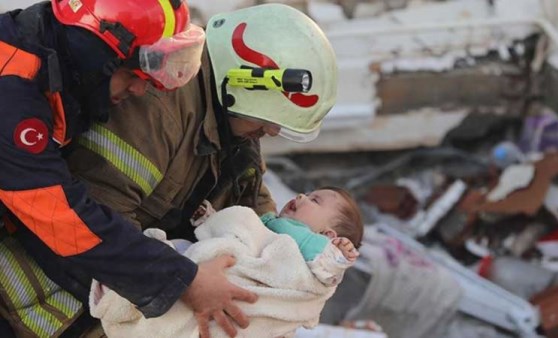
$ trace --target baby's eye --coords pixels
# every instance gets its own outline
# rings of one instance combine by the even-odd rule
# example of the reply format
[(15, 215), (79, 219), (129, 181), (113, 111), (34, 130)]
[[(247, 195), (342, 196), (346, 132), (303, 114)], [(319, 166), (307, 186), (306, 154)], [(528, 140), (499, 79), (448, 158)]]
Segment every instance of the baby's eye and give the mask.
[(315, 198), (311, 198), (311, 201), (315, 203), (318, 203), (318, 200)]

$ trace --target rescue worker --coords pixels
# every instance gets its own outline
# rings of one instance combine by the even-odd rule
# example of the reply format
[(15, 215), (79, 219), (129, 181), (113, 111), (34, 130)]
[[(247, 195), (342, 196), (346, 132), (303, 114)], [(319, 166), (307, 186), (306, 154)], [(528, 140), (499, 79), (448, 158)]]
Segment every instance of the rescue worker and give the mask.
[[(301, 12), (282, 4), (268, 4), (216, 15), (209, 20), (206, 30), (206, 49), (203, 53), (201, 69), (196, 78), (175, 92), (160, 92), (149, 89), (144, 97), (133, 97), (112, 109), (111, 120), (104, 124), (95, 124), (90, 131), (80, 136), (78, 145), (67, 158), (71, 171), (86, 182), (96, 200), (120, 212), (142, 228), (157, 227), (167, 230), (167, 235), (195, 240), (190, 219), (205, 198), (217, 209), (238, 204), (252, 207), (260, 214), (275, 210), (275, 205), (261, 178), (264, 169), (259, 147), (259, 138), (266, 134), (273, 136), (278, 134), (297, 141), (310, 141), (318, 135), (322, 119), (334, 104), (337, 87), (337, 69), (334, 52), (324, 34), (313, 21)], [(208, 318), (208, 313), (198, 312), (198, 318)]]
[[(197, 73), (204, 42), (204, 30), (189, 23), (188, 8), (182, 0), (54, 0), (34, 5), (26, 9), (0, 14), (0, 117), (0, 200), (4, 225), (38, 263), (51, 279), (83, 301), (87, 301), (91, 277), (101, 281), (135, 304), (146, 317), (160, 316), (180, 297), (197, 311), (210, 314), (231, 336), (236, 331), (224, 314), (225, 310), (241, 327), (248, 324), (244, 315), (238, 311), (231, 299), (255, 302), (255, 295), (229, 283), (221, 273), (224, 268), (233, 264), (232, 258), (219, 259), (196, 266), (161, 242), (147, 238), (131, 223), (115, 212), (90, 198), (83, 183), (71, 177), (62, 155), (63, 148), (73, 138), (89, 128), (90, 123), (107, 121), (109, 107), (133, 96), (143, 96), (148, 80), (156, 87), (169, 90), (182, 86)], [(13, 314), (37, 336), (50, 336), (50, 317), (41, 317), (44, 307), (32, 313), (17, 307)], [(3, 300), (26, 305), (22, 298), (28, 290), (17, 290), (17, 282), (23, 271), (2, 269), (2, 294)], [(9, 264), (13, 263), (11, 256), (2, 249), (1, 261)], [(63, 304), (56, 304), (62, 313), (66, 310)]]

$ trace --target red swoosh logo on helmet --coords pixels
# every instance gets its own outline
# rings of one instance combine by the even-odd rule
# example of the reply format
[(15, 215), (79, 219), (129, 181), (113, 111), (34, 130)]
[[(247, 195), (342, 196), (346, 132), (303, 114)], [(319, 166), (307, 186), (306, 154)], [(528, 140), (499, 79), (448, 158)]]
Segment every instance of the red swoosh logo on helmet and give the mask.
[[(232, 40), (233, 48), (239, 57), (248, 62), (258, 65), (259, 67), (273, 69), (279, 69), (280, 67), (269, 57), (252, 49), (245, 44), (243, 36), (247, 26), (247, 23), (242, 23), (236, 27), (233, 33)], [(307, 95), (300, 93), (290, 93), (282, 91), (283, 95), (297, 106), (306, 108), (314, 106), (319, 99), (319, 95)]]

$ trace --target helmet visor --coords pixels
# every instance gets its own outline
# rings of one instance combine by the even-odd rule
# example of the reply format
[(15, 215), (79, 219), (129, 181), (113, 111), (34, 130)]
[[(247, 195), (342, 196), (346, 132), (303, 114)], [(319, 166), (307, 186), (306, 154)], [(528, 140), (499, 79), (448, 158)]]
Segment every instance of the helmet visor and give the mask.
[(196, 75), (201, 65), (201, 56), (205, 39), (205, 35), (204, 31), (201, 27), (191, 24), (186, 31), (178, 33), (171, 37), (163, 38), (151, 45), (141, 46), (139, 50), (139, 61), (141, 70), (151, 78), (157, 88), (163, 88), (171, 90), (185, 85), (190, 79)]
[(285, 127), (282, 127), (279, 133), (279, 136), (299, 143), (306, 143), (312, 141), (317, 138), (320, 132), (320, 128), (318, 128), (311, 132), (307, 133), (296, 132)]
[(248, 116), (244, 114), (228, 111), (228, 113), (238, 118), (254, 122), (261, 124), (266, 124), (274, 129), (279, 131), (275, 134), (269, 134), (269, 136), (273, 136), (278, 135), (284, 138), (300, 143), (306, 143), (312, 141), (317, 138), (320, 132), (320, 127), (319, 127), (312, 131), (307, 133), (298, 132), (276, 123), (267, 120), (252, 116)]

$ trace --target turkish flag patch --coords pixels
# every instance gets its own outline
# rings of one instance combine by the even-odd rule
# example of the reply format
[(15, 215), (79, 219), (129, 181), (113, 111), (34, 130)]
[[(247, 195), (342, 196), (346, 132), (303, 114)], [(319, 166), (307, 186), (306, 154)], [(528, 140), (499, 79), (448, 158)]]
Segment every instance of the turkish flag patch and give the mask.
[(21, 121), (16, 127), (13, 135), (15, 143), (17, 147), (33, 154), (38, 154), (44, 151), (48, 143), (48, 129), (45, 123), (39, 119), (35, 118), (29, 118)]

